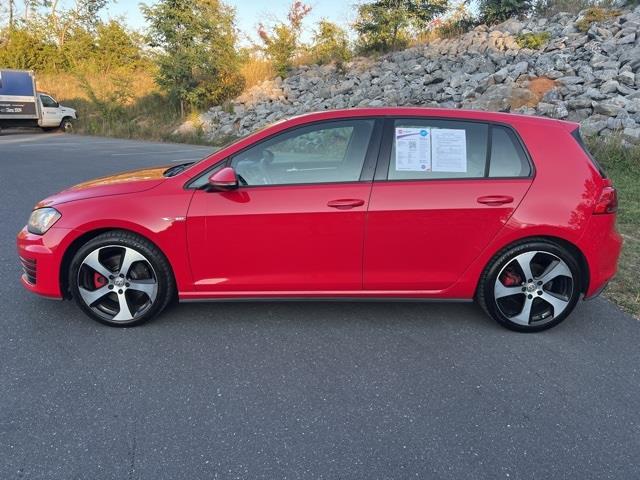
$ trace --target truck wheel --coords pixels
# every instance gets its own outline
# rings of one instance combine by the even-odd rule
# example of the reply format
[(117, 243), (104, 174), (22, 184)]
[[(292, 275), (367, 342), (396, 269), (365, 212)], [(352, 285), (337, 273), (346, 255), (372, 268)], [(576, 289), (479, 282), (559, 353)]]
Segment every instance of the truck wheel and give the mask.
[(72, 133), (73, 131), (73, 124), (71, 119), (69, 118), (64, 118), (61, 122), (59, 129), (64, 133)]

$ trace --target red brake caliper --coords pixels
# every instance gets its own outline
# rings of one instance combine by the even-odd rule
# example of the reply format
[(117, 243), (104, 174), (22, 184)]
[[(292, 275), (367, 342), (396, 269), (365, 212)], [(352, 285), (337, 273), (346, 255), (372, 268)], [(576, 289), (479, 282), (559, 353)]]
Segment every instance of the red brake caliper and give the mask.
[(94, 272), (94, 276), (93, 281), (94, 279), (94, 285), (96, 289), (103, 287), (107, 283), (107, 279), (103, 276), (100, 274), (96, 272)]
[(510, 271), (505, 271), (501, 279), (503, 285), (508, 286), (513, 286), (518, 285), (522, 283), (522, 280), (519, 275)]

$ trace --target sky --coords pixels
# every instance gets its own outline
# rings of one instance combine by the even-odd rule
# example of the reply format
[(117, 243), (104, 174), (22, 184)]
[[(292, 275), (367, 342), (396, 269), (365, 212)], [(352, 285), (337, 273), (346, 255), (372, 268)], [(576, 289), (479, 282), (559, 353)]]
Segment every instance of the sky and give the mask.
[[(262, 22), (266, 24), (277, 19), (284, 20), (292, 0), (225, 0), (226, 3), (236, 8), (237, 25), (245, 37), (242, 43), (248, 43), (257, 40), (256, 31), (258, 23)], [(312, 11), (305, 20), (304, 25), (303, 41), (309, 41), (311, 27), (324, 17), (345, 27), (355, 19), (355, 6), (356, 0), (307, 0), (304, 2), (312, 7)], [(145, 22), (139, 8), (140, 0), (116, 0), (116, 3), (110, 4), (104, 13), (104, 17), (123, 17), (128, 25), (136, 29), (141, 29), (145, 28)], [(149, 0), (143, 3), (152, 4), (154, 0)]]

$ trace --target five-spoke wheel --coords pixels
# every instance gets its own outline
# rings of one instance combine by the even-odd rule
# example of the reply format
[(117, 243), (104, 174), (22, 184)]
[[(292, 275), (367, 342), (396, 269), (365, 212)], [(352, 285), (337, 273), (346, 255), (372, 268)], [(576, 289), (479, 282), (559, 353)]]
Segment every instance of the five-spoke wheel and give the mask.
[(563, 320), (573, 309), (580, 293), (579, 270), (575, 259), (571, 253), (559, 245), (545, 241), (536, 241), (515, 246), (502, 253), (491, 263), (483, 276), (479, 290), (478, 300), (488, 313), (499, 322), (512, 329), (523, 331), (538, 331), (552, 326)]
[(173, 283), (168, 264), (157, 248), (144, 239), (129, 233), (116, 231), (101, 235), (90, 241), (77, 252), (71, 265), (70, 286), (72, 293), (82, 308), (99, 321), (113, 325), (129, 325), (138, 324), (156, 314), (166, 306), (169, 293)]

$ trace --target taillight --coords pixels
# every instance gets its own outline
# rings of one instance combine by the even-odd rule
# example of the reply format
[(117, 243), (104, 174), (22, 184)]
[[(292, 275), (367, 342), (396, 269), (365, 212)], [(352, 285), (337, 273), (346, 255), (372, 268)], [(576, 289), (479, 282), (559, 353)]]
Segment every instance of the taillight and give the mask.
[(605, 179), (605, 184), (595, 205), (593, 214), (605, 214), (614, 213), (617, 211), (618, 205), (617, 191), (612, 185), (610, 180)]

